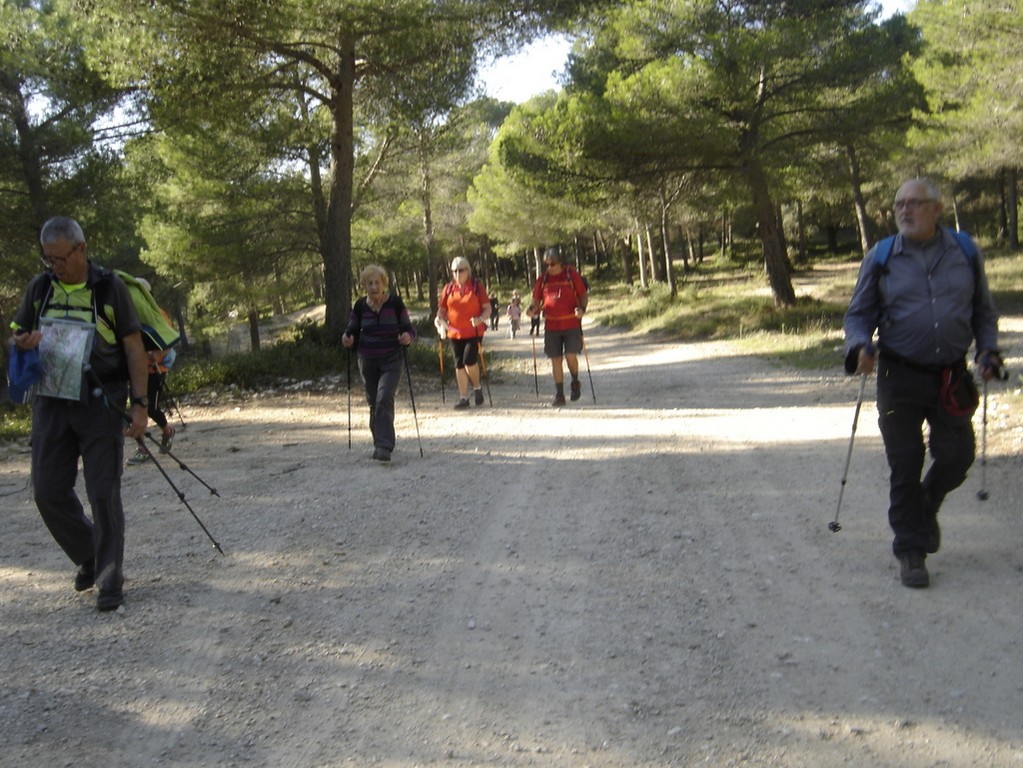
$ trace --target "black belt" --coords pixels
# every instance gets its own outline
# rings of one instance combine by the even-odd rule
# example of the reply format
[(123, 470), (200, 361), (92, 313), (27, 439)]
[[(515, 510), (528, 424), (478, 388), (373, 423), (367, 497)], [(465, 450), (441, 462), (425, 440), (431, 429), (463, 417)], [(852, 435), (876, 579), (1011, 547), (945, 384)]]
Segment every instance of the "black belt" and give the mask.
[(965, 358), (961, 358), (951, 363), (947, 364), (929, 365), (917, 363), (894, 353), (882, 346), (878, 348), (884, 361), (897, 364), (909, 369), (930, 374), (939, 374), (944, 370), (948, 368), (966, 368)]

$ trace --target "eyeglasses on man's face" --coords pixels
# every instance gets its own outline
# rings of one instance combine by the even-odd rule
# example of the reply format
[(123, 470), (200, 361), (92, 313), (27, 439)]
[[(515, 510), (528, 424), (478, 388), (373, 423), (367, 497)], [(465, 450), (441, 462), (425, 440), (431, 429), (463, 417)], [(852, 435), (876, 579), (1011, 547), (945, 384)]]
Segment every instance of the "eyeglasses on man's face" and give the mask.
[(934, 200), (929, 198), (910, 198), (903, 200), (896, 200), (894, 204), (894, 211), (900, 211), (904, 210), (912, 211), (916, 210), (928, 203), (934, 202)]
[(44, 252), (43, 257), (44, 261), (51, 266), (55, 264), (62, 265), (70, 259), (72, 255), (82, 247), (82, 242), (74, 245), (66, 252), (62, 255), (57, 255), (49, 254)]
[(457, 268), (450, 270), (454, 274), (463, 273), (468, 271), (468, 269), (464, 267), (459, 267), (461, 268)]

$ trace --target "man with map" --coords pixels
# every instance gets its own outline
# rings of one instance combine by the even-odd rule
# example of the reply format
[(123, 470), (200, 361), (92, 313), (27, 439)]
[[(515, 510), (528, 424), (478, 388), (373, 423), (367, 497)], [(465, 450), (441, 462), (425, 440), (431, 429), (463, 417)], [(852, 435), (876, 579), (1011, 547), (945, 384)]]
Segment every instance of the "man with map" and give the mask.
[[(97, 586), (97, 608), (101, 611), (117, 610), (123, 603), (124, 514), (120, 491), (125, 436), (141, 439), (147, 426), (147, 358), (140, 332), (141, 327), (126, 286), (115, 274), (92, 263), (86, 256), (86, 244), (80, 224), (67, 217), (53, 217), (42, 226), (40, 237), (43, 260), (50, 268), (32, 279), (11, 325), (14, 344), (18, 350), (38, 349), (43, 374), (34, 391), (32, 427), (32, 480), (37, 508), (54, 539), (79, 569), (73, 583), (78, 592)], [(80, 458), (93, 518), (89, 519), (74, 487)], [(131, 395), (130, 425), (122, 410), (130, 391)]]

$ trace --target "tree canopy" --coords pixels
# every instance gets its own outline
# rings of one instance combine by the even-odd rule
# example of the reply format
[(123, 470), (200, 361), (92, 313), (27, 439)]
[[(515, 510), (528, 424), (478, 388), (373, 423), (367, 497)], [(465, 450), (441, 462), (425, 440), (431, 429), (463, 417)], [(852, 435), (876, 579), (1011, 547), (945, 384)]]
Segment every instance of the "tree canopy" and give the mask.
[[(467, 255), (498, 280), (509, 269), (526, 278), (541, 247), (558, 243), (616, 279), (668, 281), (696, 265), (706, 240), (727, 257), (737, 235), (757, 243), (776, 304), (792, 303), (791, 255), (805, 259), (807, 238), (837, 250), (840, 236), (865, 248), (891, 224), (886, 211), (899, 178), (930, 175), (953, 192), (957, 216), (969, 209), (978, 233), (1016, 245), (1021, 134), (1020, 47), (1023, 18), (1017, 2), (929, 0), (908, 15), (880, 20), (876, 4), (862, 0), (731, 2), (716, 0), (482, 0), (361, 0), (340, 4), (318, 0), (16, 0), (0, 6), (0, 235), (9, 255), (0, 265), (0, 303), (9, 316), (35, 261), (37, 227), (54, 212), (81, 219), (93, 253), (107, 264), (152, 273), (205, 323), (237, 312), (251, 318), (322, 300), (331, 334), (345, 323), (358, 267), (370, 260), (387, 264), (402, 283), (433, 303), (444, 265), (454, 255)], [(560, 89), (513, 107), (480, 99), (475, 80), (480, 62), (554, 28), (576, 40)]]

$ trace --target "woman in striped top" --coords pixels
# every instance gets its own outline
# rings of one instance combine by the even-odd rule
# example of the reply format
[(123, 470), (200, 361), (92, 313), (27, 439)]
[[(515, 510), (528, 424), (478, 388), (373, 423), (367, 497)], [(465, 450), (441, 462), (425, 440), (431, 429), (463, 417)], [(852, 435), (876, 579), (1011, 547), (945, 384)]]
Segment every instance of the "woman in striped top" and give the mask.
[(343, 346), (357, 349), (359, 369), (363, 379), (370, 412), (370, 428), (374, 443), (373, 459), (389, 462), (395, 446), (394, 415), (394, 399), (401, 375), (403, 347), (407, 347), (417, 336), (403, 301), (399, 296), (388, 291), (388, 276), (383, 267), (372, 263), (360, 272), (360, 282), (367, 294), (355, 302), (346, 328), (341, 339)]

